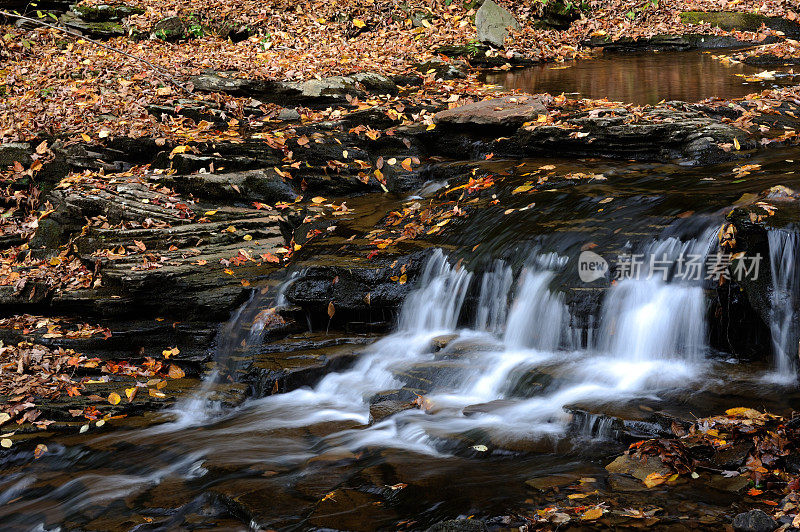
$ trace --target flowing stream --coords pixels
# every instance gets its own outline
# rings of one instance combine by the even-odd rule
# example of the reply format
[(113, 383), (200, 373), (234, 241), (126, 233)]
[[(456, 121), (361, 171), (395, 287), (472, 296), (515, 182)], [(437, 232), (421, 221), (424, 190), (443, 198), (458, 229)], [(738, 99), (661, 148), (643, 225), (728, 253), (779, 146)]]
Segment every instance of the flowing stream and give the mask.
[[(800, 154), (796, 148), (751, 158), (763, 168), (744, 179), (733, 179), (735, 162), (700, 170), (673, 164), (545, 158), (525, 161), (485, 161), (480, 168), (508, 176), (498, 193), (505, 202), (499, 213), (485, 208), (462, 220), (430, 253), (390, 332), (381, 337), (338, 331), (297, 332), (277, 342), (267, 336), (277, 308), (288, 304), (282, 291), (303, 274), (298, 271), (276, 291), (256, 292), (221, 329), (215, 355), (218, 370), (169, 412), (114, 421), (114, 430), (55, 436), (41, 458), (15, 445), (0, 473), (0, 521), (7, 530), (81, 530), (222, 528), (233, 529), (423, 529), (439, 521), (460, 516), (494, 516), (528, 512), (547, 497), (525, 482), (556, 478), (599, 478), (597, 501), (612, 492), (603, 467), (634, 439), (667, 433), (672, 422), (715, 414), (732, 407), (747, 406), (785, 414), (800, 407), (796, 378), (800, 279), (798, 230), (789, 224), (767, 230), (768, 317), (747, 316), (765, 332), (751, 343), (751, 359), (725, 348), (736, 327), (721, 328), (710, 310), (720, 293), (708, 276), (708, 261), (719, 252), (716, 233), (733, 204), (777, 184), (800, 189), (800, 177), (794, 173)], [(343, 354), (342, 363), (283, 393), (248, 383), (256, 393), (239, 405), (224, 402), (225, 386), (245, 385), (219, 377), (240, 375), (248, 364), (274, 369), (263, 361), (279, 353), (288, 364)], [(722, 490), (688, 488), (659, 493), (658, 503), (668, 515), (726, 515), (735, 496)], [(610, 262), (627, 253), (641, 256), (641, 268), (633, 275), (610, 281), (620, 266), (591, 283), (579, 280), (579, 256), (587, 250)], [(553, 164), (560, 173), (580, 172), (604, 178), (573, 180), (528, 194), (511, 194), (536, 168)], [(405, 199), (381, 195), (347, 200), (355, 214), (336, 221), (356, 224), (362, 208), (396, 209)], [(633, 492), (626, 503), (635, 508), (652, 494)], [(431, 183), (417, 194), (430, 194), (445, 183)], [(377, 219), (371, 211), (361, 221), (371, 229)]]

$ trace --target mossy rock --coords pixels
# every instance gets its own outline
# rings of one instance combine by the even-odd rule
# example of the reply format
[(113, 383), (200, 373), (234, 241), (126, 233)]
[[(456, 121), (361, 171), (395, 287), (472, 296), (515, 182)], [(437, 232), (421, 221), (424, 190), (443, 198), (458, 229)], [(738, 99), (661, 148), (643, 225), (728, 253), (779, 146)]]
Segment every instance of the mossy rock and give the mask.
[(560, 30), (565, 30), (569, 28), (572, 22), (580, 18), (582, 13), (582, 10), (579, 4), (560, 0), (550, 0), (545, 3), (540, 4), (539, 11), (537, 16), (538, 20), (535, 25), (538, 27), (552, 28)]
[(709, 12), (691, 11), (680, 13), (681, 21), (685, 24), (695, 24), (708, 23), (728, 31), (738, 30), (756, 32), (764, 25), (768, 28), (778, 31), (782, 31), (786, 36), (794, 38), (800, 37), (800, 24), (780, 17), (770, 17), (753, 13), (733, 12)]
[(77, 31), (88, 37), (98, 39), (103, 39), (127, 35), (127, 29), (122, 23), (113, 21), (99, 22), (88, 22), (73, 12), (68, 12), (61, 16), (60, 21), (63, 25), (69, 29)]
[(145, 13), (144, 9), (132, 6), (124, 5), (101, 5), (93, 6), (77, 5), (71, 9), (82, 19), (88, 22), (107, 22), (120, 21), (125, 18), (133, 15)]
[(167, 41), (173, 41), (181, 39), (187, 36), (188, 27), (184, 20), (177, 16), (171, 16), (160, 20), (153, 25), (152, 30), (152, 34), (155, 38)]

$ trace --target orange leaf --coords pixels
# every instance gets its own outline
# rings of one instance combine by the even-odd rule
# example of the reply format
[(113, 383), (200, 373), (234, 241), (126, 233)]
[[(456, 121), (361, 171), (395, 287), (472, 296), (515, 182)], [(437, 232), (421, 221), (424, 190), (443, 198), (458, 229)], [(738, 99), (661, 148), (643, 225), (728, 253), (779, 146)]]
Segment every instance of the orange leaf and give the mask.
[(180, 368), (179, 367), (174, 365), (170, 365), (168, 373), (170, 378), (175, 379), (179, 379), (184, 377), (185, 375), (184, 371)]
[(602, 508), (592, 508), (586, 512), (581, 516), (581, 520), (593, 520), (597, 519), (603, 515), (604, 511)]

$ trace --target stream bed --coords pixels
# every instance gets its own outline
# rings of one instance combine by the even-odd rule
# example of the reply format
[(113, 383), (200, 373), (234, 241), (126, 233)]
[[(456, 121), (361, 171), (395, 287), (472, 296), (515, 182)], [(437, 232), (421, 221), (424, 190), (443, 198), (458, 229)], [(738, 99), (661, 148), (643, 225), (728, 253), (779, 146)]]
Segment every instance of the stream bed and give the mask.
[[(248, 400), (237, 406), (218, 405), (203, 396), (185, 399), (170, 411), (114, 421), (114, 430), (54, 436), (43, 457), (22, 449), (9, 455), (0, 473), (0, 521), (5, 529), (235, 529), (424, 529), (442, 520), (474, 516), (505, 525), (504, 516), (529, 514), (561, 494), (551, 490), (582, 480), (595, 485), (586, 502), (612, 501), (617, 507), (659, 507), (663, 522), (716, 531), (735, 514), (741, 498), (730, 484), (713, 484), (710, 475), (648, 490), (610, 478), (604, 466), (637, 438), (668, 433), (672, 424), (743, 406), (785, 415), (800, 407), (800, 395), (795, 376), (797, 324), (798, 228), (793, 221), (776, 222), (762, 266), (778, 280), (775, 319), (749, 340), (747, 353), (733, 353), (707, 311), (715, 288), (705, 269), (699, 278), (680, 277), (674, 267), (685, 255), (699, 256), (702, 263), (718, 251), (718, 231), (732, 207), (776, 185), (800, 189), (800, 149), (755, 154), (747, 163), (761, 165), (743, 178), (733, 162), (701, 168), (670, 164), (553, 157), (512, 161), (456, 162), (465, 176), (475, 167), (502, 175), (503, 208), (490, 206), (456, 222), (435, 242), (414, 290), (404, 303), (392, 332), (380, 335), (317, 330), (294, 334), (282, 342), (282, 356), (299, 360), (320, 355), (345, 354), (349, 360), (311, 385)], [(526, 72), (487, 76), (487, 82), (635, 102), (741, 96), (754, 90), (734, 73), (751, 75), (760, 69), (724, 66), (706, 54), (608, 58), (559, 70), (547, 65)], [(251, 299), (223, 330), (214, 358), (225, 365), (243, 344), (254, 357), (271, 349), (258, 335), (258, 308), (284, 304), (274, 289)], [(623, 253), (646, 257), (641, 275), (611, 283), (607, 278), (584, 282), (579, 267), (585, 250), (611, 261)], [(387, 211), (419, 199), (376, 195), (347, 201), (354, 212), (339, 219), (339, 226), (370, 227), (376, 223), (376, 204)], [(583, 174), (595, 177), (555, 181), (551, 187), (518, 194), (534, 170), (551, 165), (559, 175)], [(664, 276), (654, 275), (652, 257), (670, 262)], [(432, 184), (416, 194), (426, 200), (442, 183)]]

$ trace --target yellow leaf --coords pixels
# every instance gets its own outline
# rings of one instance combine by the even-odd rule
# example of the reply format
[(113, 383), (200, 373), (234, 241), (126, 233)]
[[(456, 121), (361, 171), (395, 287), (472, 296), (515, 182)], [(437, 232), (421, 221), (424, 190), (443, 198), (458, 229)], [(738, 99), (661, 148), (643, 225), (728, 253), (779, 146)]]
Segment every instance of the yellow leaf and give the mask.
[(725, 410), (726, 415), (733, 417), (742, 417), (748, 419), (755, 419), (759, 418), (763, 415), (756, 410), (750, 408), (740, 407)]
[(125, 394), (129, 402), (132, 402), (139, 388), (135, 387), (131, 387), (133, 388), (129, 388), (125, 389)]
[(353, 21), (353, 25), (359, 28), (362, 28), (366, 26), (366, 25), (364, 21), (360, 19), (354, 19)]
[(594, 520), (600, 518), (604, 514), (604, 510), (601, 508), (592, 508), (586, 512), (581, 516), (581, 520)]
[(180, 351), (177, 347), (173, 347), (173, 348), (166, 349), (162, 351), (162, 355), (166, 358), (171, 358), (169, 357), (177, 355), (181, 352)]
[(408, 275), (404, 274), (399, 277), (398, 282), (400, 284), (405, 284), (407, 281), (407, 276)]
[(435, 129), (436, 125), (432, 123), (433, 124), (429, 124), (426, 129), (428, 131)]
[(165, 394), (156, 390), (150, 389), (148, 389), (149, 394), (151, 397), (158, 398), (165, 398), (166, 396)]
[(741, 148), (741, 146), (737, 138), (734, 138), (733, 143), (736, 150), (740, 150)]
[(406, 158), (401, 162), (401, 166), (407, 171), (411, 172), (413, 169), (411, 162), (412, 164), (412, 162), (410, 158)]
[(249, 235), (244, 235), (243, 240), (247, 241), (251, 241), (253, 237), (252, 236), (252, 235), (247, 234)]
[(320, 204), (326, 201), (327, 201), (326, 198), (319, 196), (312, 198), (312, 200), (311, 201), (316, 204)]
[(172, 156), (176, 154), (182, 154), (186, 152), (189, 148), (189, 147), (185, 145), (181, 145), (176, 147), (171, 151), (170, 156)]
[(113, 405), (116, 405), (120, 403), (121, 399), (121, 397), (116, 393), (111, 392), (108, 397), (108, 402)]
[(204, 213), (205, 216), (211, 216), (217, 213), (219, 211), (215, 210), (209, 210)]
[(91, 142), (91, 137), (88, 135), (84, 133), (82, 135), (81, 133), (81, 138), (86, 142)]
[(9, 448), (11, 447), (13, 443), (12, 440), (11, 440), (7, 438), (2, 438), (4, 439), (0, 440), (0, 446), (2, 446), (4, 448)]

